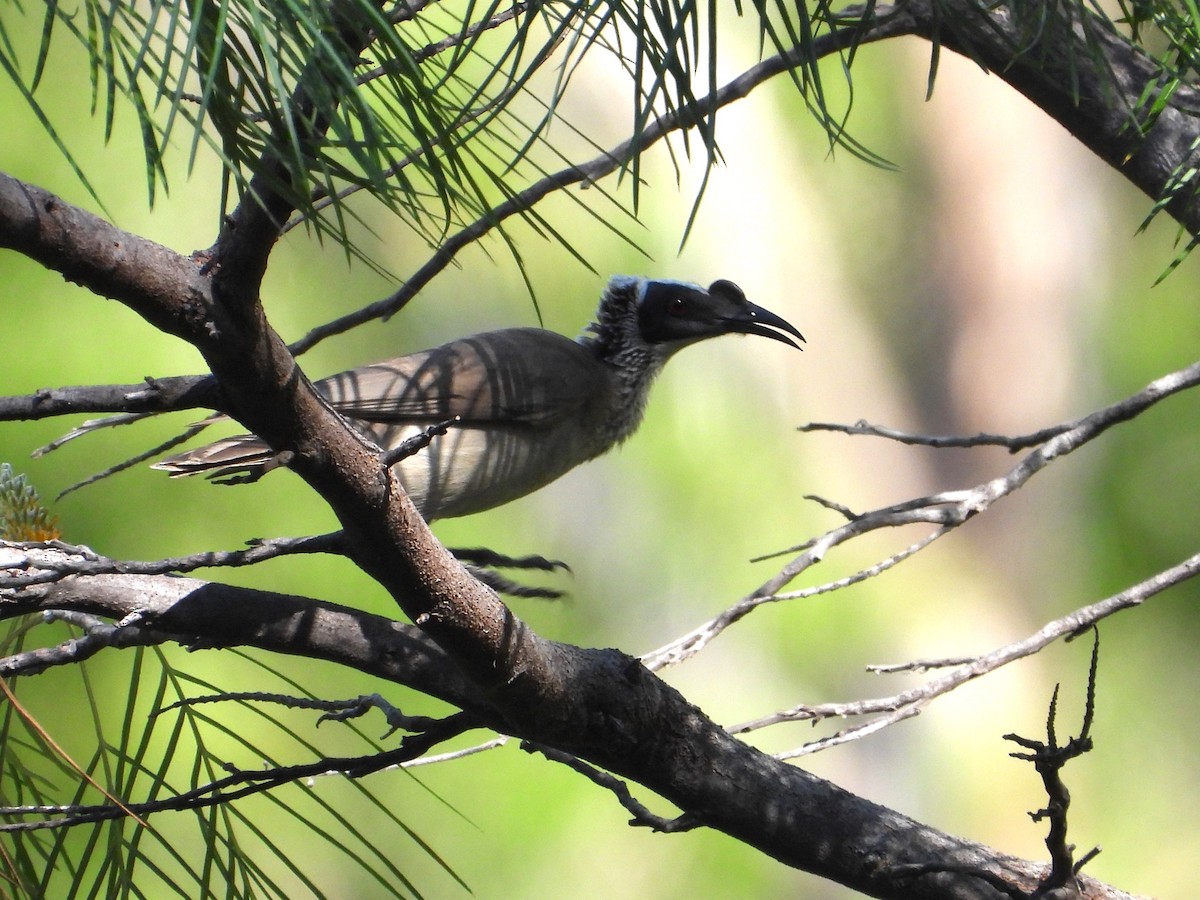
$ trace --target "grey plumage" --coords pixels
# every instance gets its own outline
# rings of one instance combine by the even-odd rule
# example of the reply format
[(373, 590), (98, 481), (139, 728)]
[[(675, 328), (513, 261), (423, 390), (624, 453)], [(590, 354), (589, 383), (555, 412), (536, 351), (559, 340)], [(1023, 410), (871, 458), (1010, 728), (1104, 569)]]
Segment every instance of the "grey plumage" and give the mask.
[[(383, 448), (391, 448), (433, 424), (456, 418), (454, 425), (423, 450), (393, 467), (419, 512), (428, 520), (466, 515), (492, 508), (534, 491), (628, 438), (641, 422), (651, 384), (669, 357), (691, 343), (725, 333), (757, 334), (799, 347), (781, 332), (804, 338), (786, 321), (748, 302), (735, 284), (719, 280), (707, 289), (687, 283), (618, 276), (610, 280), (589, 331), (576, 341), (540, 328), (513, 328), (473, 335), (432, 349), (344, 372), (315, 383), (315, 387), (356, 430)], [(211, 478), (255, 479), (269, 469), (276, 453), (254, 435), (240, 435), (164, 459), (153, 466), (177, 476), (205, 473)]]

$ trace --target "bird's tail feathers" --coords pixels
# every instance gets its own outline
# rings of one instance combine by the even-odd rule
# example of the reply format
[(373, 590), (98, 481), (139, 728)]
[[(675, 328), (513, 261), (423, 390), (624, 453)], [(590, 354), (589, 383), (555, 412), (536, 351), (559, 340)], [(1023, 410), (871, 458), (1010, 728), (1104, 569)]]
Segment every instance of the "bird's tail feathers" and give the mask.
[(243, 474), (248, 477), (234, 478), (233, 483), (249, 480), (255, 480), (271, 468), (269, 464), (276, 455), (265, 442), (253, 435), (247, 434), (223, 439), (208, 445), (165, 458), (153, 464), (151, 468), (167, 472), (172, 478), (203, 474), (211, 480), (223, 480)]

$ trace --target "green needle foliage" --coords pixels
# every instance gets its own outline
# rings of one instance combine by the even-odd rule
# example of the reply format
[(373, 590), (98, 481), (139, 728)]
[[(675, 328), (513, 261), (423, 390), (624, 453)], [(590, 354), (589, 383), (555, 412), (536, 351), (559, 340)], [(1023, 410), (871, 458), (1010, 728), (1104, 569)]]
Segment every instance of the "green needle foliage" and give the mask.
[[(690, 110), (701, 151), (711, 164), (718, 159), (716, 108), (698, 109), (696, 100), (717, 90), (718, 18), (731, 15), (718, 3), (587, 0), (565, 3), (523, 2), (394, 3), (348, 0), (326, 3), (291, 0), (202, 0), (132, 4), (116, 0), (83, 0), (78, 4), (45, 3), (38, 51), (24, 65), (6, 20), (16, 13), (35, 14), (13, 1), (0, 20), (0, 63), (53, 137), (52, 116), (36, 102), (38, 86), (56, 64), (55, 48), (69, 41), (85, 49), (93, 112), (110, 137), (119, 108), (136, 114), (142, 140), (145, 180), (150, 204), (170, 188), (171, 159), (182, 151), (190, 173), (203, 152), (220, 159), (225, 177), (222, 212), (241, 198), (256, 175), (282, 195), (320, 232), (348, 244), (347, 224), (358, 216), (342, 207), (347, 195), (364, 190), (404, 221), (432, 247), (453, 228), (478, 219), (556, 157), (553, 147), (528, 171), (524, 163), (544, 144), (562, 98), (585, 56), (597, 48), (613, 55), (630, 75), (630, 131), (635, 145), (659, 116)], [(780, 0), (734, 11), (757, 23), (761, 50), (784, 51), (834, 27), (835, 13), (827, 2), (791, 5)], [(792, 79), (835, 142), (870, 157), (844, 133), (844, 115), (830, 110), (815, 57), (799, 61)], [(639, 181), (636, 155), (630, 163), (635, 206)], [(82, 168), (58, 140), (79, 177), (92, 189)], [(686, 131), (683, 150), (693, 152)]]
[[(817, 51), (821, 40), (889, 13), (872, 2), (840, 8), (829, 2), (650, 0), (463, 0), (388, 2), (365, 0), (79, 0), (73, 3), (0, 0), (0, 66), (92, 196), (100, 202), (85, 170), (55, 130), (54, 111), (39, 102), (39, 89), (82, 50), (91, 111), (110, 138), (118, 115), (134, 115), (141, 138), (142, 174), (151, 206), (202, 162), (217, 159), (223, 176), (214, 225), (259, 183), (286, 199), (296, 213), (287, 228), (303, 224), (361, 258), (350, 229), (367, 215), (349, 200), (374, 198), (437, 254), (457, 232), (492, 230), (521, 260), (497, 210), (511, 204), (535, 233), (559, 242), (586, 265), (584, 251), (532, 204), (515, 203), (534, 183), (587, 184), (592, 191), (565, 193), (596, 222), (619, 234), (637, 209), (641, 150), (665, 117), (682, 124), (671, 152), (719, 161), (718, 68), (730, 20), (740, 20), (757, 37), (759, 58), (788, 55), (788, 78), (833, 148), (885, 164), (848, 131), (856, 43), (848, 40), (835, 54)], [(329, 884), (264, 823), (290, 819), (321, 839), (370, 884), (371, 895), (418, 896), (421, 889), (406, 867), (405, 851), (431, 862), (445, 883), (462, 883), (426, 840), (359, 778), (338, 781), (346, 795), (375, 814), (370, 829), (354, 822), (350, 799), (328, 797), (296, 779), (252, 797), (150, 816), (147, 828), (119, 812), (114, 800), (145, 806), (182, 796), (227, 777), (231, 765), (277, 767), (348, 755), (300, 737), (311, 724), (265, 713), (260, 704), (229, 695), (220, 718), (187, 701), (197, 690), (220, 695), (222, 687), (175, 666), (166, 652), (137, 648), (117, 690), (84, 661), (57, 669), (56, 696), (87, 697), (88, 715), (37, 701), (41, 683), (21, 682), (31, 715), (10, 701), (0, 707), (0, 797), (11, 830), (0, 848), (0, 879), (28, 896), (192, 896), (269, 897), (321, 893)], [(1194, 1), (1121, 0), (1116, 19), (1088, 0), (1015, 0), (1001, 5), (1037, 45), (1045, 28), (1074, 27), (1073, 13), (1126, 36), (1155, 59), (1163, 75), (1129, 119), (1131, 127), (1149, 129), (1174, 92), (1200, 77), (1200, 14)], [(586, 162), (560, 145), (567, 139), (603, 159), (611, 147), (560, 117), (574, 78), (594, 50), (607, 55), (628, 76), (611, 104), (626, 111), (630, 152), (616, 168), (631, 186), (629, 203), (587, 179), (561, 176)], [(56, 523), (24, 476), (0, 464), (0, 536), (17, 542), (58, 538)], [(30, 821), (60, 820), (106, 804), (113, 813), (73, 827), (18, 830)], [(1150, 215), (1196, 185), (1196, 169), (1180, 169)], [(1102, 50), (1083, 35), (1068, 62), (1103, 69)], [(18, 17), (40, 21), (40, 38), (32, 49), (15, 37)], [(2, 651), (16, 654), (36, 621), (15, 622)], [(342, 725), (364, 757), (384, 749), (352, 726)], [(68, 758), (51, 736), (85, 734)], [(935, 79), (940, 37), (931, 39), (930, 90)], [(263, 665), (265, 673), (300, 695), (301, 686)], [(945, 1), (948, 33), (958, 12)]]
[[(406, 871), (414, 853), (428, 860), (460, 889), (470, 890), (421, 835), (402, 820), (396, 800), (407, 789), (425, 790), (404, 770), (376, 777), (391, 781), (381, 801), (378, 783), (330, 772), (319, 778), (281, 778), (275, 787), (231, 803), (225, 798), (238, 790), (212, 791), (214, 803), (180, 803), (241, 768), (257, 776), (283, 765), (282, 756), (319, 760), (330, 754), (301, 735), (318, 713), (303, 713), (309, 724), (298, 724), (293, 713), (272, 714), (270, 706), (251, 702), (176, 667), (160, 648), (136, 648), (123, 699), (92, 663), (84, 662), (59, 670), (87, 700), (87, 711), (66, 712), (32, 683), (28, 709), (6, 702), (0, 709), (0, 802), (6, 822), (0, 876), (22, 896), (209, 896), (286, 898), (297, 893), (317, 897), (343, 889), (346, 872), (353, 872), (369, 896), (407, 898), (424, 895)], [(329, 860), (296, 853), (280, 836), (299, 831), (316, 835), (344, 865), (337, 883), (330, 878)], [(327, 735), (365, 760), (385, 749), (352, 723), (335, 723)], [(275, 682), (311, 699), (312, 695), (290, 678), (249, 656), (231, 651), (254, 673), (255, 684)], [(18, 652), (29, 624), (14, 627), (3, 642), (3, 653)], [(81, 739), (92, 747), (87, 758), (72, 757), (63, 746), (78, 746)], [(132, 803), (140, 821), (122, 813), (118, 804)], [(203, 711), (214, 703), (221, 705), (219, 717)], [(188, 702), (201, 691), (208, 705)], [(371, 812), (369, 829), (362, 818), (364, 807)]]
[[(687, 156), (697, 152), (711, 165), (720, 160), (716, 104), (701, 102), (719, 89), (717, 63), (734, 20), (746, 21), (757, 35), (760, 56), (790, 53), (789, 78), (832, 144), (877, 165), (887, 162), (855, 139), (846, 126), (853, 99), (851, 69), (858, 44), (851, 39), (835, 54), (841, 65), (820, 67), (819, 42), (891, 14), (873, 2), (839, 7), (825, 0), (793, 4), (778, 0), (725, 4), (712, 0), (631, 0), (388, 2), (373, 0), (201, 0), (132, 4), (118, 0), (47, 1), (41, 11), (41, 37), (32, 59), (23, 59), (9, 27), (13, 15), (35, 15), (34, 9), (11, 0), (0, 18), (0, 63), (90, 192), (94, 190), (37, 99), (38, 86), (57, 65), (56, 49), (69, 41), (85, 49), (92, 110), (110, 137), (119, 108), (136, 115), (142, 140), (145, 182), (150, 204), (169, 188), (174, 156), (183, 153), (186, 173), (209, 154), (221, 162), (224, 175), (220, 214), (242, 199), (254, 178), (288, 200), (304, 223), (358, 255), (348, 228), (364, 216), (344, 202), (359, 191), (382, 203), (434, 250), (454, 231), (487, 219), (491, 210), (552, 170), (560, 155), (549, 135), (573, 77), (593, 49), (611, 55), (628, 75), (628, 132), (634, 151), (621, 170), (630, 176), (632, 210), (636, 211), (641, 183), (638, 151), (648, 130), (666, 115), (687, 120), (676, 143)], [(1038, 0), (1015, 0), (1004, 5), (1034, 45), (1047, 28), (1069, 28), (1078, 15), (1124, 32), (1162, 65), (1164, 89), (1146, 100), (1134, 127), (1148, 127), (1175, 85), (1194, 82), (1200, 53), (1195, 2), (1123, 1), (1115, 19), (1085, 0), (1046, 5)], [(1073, 44), (1079, 63), (1104, 63), (1086, 28)], [(570, 243), (529, 210), (520, 212), (535, 230), (566, 244)], [(936, 73), (940, 36), (931, 38), (930, 89)], [(1191, 183), (1194, 173), (1179, 172), (1176, 192)], [(946, 31), (963, 10), (946, 8)]]

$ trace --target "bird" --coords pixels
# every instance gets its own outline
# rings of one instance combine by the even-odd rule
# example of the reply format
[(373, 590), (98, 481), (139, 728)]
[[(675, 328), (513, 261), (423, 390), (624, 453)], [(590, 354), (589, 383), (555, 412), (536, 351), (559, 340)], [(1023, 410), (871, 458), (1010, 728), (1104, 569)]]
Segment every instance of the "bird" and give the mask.
[[(607, 281), (594, 320), (577, 340), (540, 328), (520, 327), (485, 332), (380, 363), (359, 367), (315, 382), (314, 387), (360, 435), (388, 451), (444, 422), (425, 448), (401, 459), (391, 468), (425, 521), (476, 514), (525, 496), (628, 439), (641, 424), (652, 383), (671, 356), (689, 345), (725, 334), (759, 335), (802, 349), (803, 335), (786, 320), (750, 302), (732, 281), (718, 279), (705, 288), (691, 282), (618, 275)], [(159, 460), (152, 467), (177, 477), (201, 474), (224, 484), (254, 481), (279, 464), (280, 455), (256, 435), (231, 437)]]

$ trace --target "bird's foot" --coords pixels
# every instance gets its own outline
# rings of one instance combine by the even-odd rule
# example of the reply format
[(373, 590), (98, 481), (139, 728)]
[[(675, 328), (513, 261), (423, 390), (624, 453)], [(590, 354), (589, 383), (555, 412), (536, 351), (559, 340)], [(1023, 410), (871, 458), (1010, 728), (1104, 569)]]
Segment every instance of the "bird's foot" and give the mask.
[(529, 598), (554, 599), (562, 597), (564, 592), (556, 589), (537, 587), (520, 584), (494, 570), (499, 568), (529, 569), (549, 572), (561, 569), (569, 572), (570, 568), (563, 561), (547, 559), (539, 555), (511, 557), (486, 548), (451, 548), (451, 552), (466, 566), (473, 576), (499, 593), (511, 596)]
[(548, 559), (539, 555), (531, 555), (519, 557), (513, 557), (501, 554), (488, 548), (450, 548), (455, 557), (466, 564), (491, 568), (513, 568), (534, 569), (542, 571), (554, 571), (560, 569), (570, 572), (570, 567), (564, 561)]

